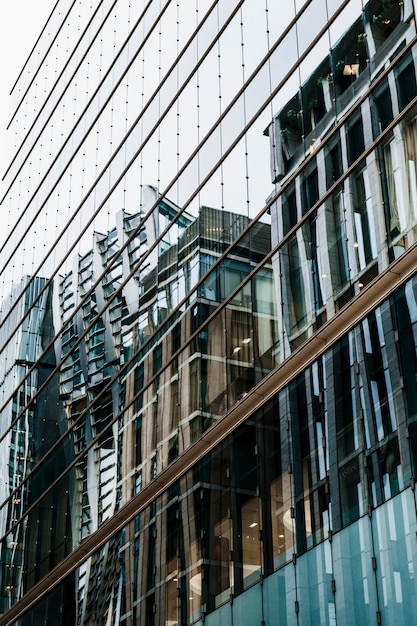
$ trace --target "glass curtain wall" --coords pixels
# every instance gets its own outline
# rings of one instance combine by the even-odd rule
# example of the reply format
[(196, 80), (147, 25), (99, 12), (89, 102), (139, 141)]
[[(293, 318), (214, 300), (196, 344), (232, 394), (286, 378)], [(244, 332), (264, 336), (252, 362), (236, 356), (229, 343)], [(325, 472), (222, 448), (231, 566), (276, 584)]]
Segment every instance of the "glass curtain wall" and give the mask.
[[(413, 480), (416, 456), (414, 396), (402, 382), (416, 375), (415, 338), (417, 281), (414, 277), (287, 386), (177, 480), (96, 553), (19, 624), (31, 624), (35, 615), (52, 618), (65, 594), (77, 594), (77, 623), (87, 624), (92, 616), (118, 624), (175, 624), (228, 623), (232, 616), (246, 624), (264, 610), (267, 615), (273, 609), (272, 592), (280, 608), (277, 624), (296, 624), (300, 619), (312, 623), (358, 623), (364, 617), (407, 624), (415, 608), (413, 571), (417, 556), (409, 544), (417, 526)], [(102, 583), (98, 588), (88, 571), (99, 570)], [(331, 445), (334, 432), (337, 445)], [(395, 342), (397, 350), (388, 349)]]
[[(412, 2), (309, 0), (284, 5), (268, 0), (260, 11), (258, 1), (177, 3), (118, 0), (91, 3), (59, 1), (52, 14), (53, 36), (45, 31), (16, 86), (17, 106), (10, 127), (18, 147), (3, 182), (8, 228), (0, 248), (2, 295), (0, 327), (1, 423), (0, 453), (7, 478), (0, 501), (3, 610), (11, 608), (55, 567), (72, 554), (189, 450), (226, 414), (250, 401), (255, 388), (372, 285), (395, 262), (413, 252), (416, 232), (415, 21)], [(329, 545), (332, 532), (353, 542), (359, 533), (363, 553), (375, 556), (386, 523), (395, 542), (389, 503), (395, 498), (405, 510), (412, 495), (404, 490), (414, 474), (413, 399), (414, 287), (410, 281), (401, 296), (381, 306), (277, 395), (272, 403), (199, 463), (76, 571), (56, 595), (63, 600), (74, 586), (78, 623), (89, 623), (97, 613), (109, 621), (138, 619), (148, 623), (188, 623), (233, 611), (242, 624), (253, 617), (238, 598), (248, 597), (266, 616), (275, 583), (287, 592), (285, 615), (296, 609), (331, 624), (342, 609), (333, 597), (345, 543)], [(369, 588), (381, 598), (404, 598), (414, 557), (408, 555), (408, 571), (393, 563), (396, 545), (392, 543), (382, 562), (390, 584), (365, 563), (361, 583), (346, 583), (346, 594), (359, 591), (367, 616)], [(305, 591), (314, 573), (323, 595)], [(376, 610), (390, 618), (390, 603), (381, 601)], [(261, 592), (255, 582), (276, 572)], [(104, 581), (101, 590), (91, 588), (97, 577)], [(380, 516), (363, 517), (379, 506)]]

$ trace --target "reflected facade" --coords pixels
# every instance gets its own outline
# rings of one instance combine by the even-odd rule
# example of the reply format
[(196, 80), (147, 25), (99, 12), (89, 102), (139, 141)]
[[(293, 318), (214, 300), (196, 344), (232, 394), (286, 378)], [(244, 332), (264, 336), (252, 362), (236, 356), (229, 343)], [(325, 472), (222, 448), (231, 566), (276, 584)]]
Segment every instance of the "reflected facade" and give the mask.
[(417, 135), (416, 30), (412, 0), (310, 0), (291, 3), (264, 2), (172, 2), (59, 0), (15, 85), (16, 110), (9, 125), (17, 148), (3, 179), (2, 203), (10, 226), (0, 248), (2, 295), (0, 326), (0, 454), (4, 478), (0, 502), (0, 626), (34, 626), (43, 622), (82, 626), (289, 625), (412, 624), (416, 612), (417, 344)]

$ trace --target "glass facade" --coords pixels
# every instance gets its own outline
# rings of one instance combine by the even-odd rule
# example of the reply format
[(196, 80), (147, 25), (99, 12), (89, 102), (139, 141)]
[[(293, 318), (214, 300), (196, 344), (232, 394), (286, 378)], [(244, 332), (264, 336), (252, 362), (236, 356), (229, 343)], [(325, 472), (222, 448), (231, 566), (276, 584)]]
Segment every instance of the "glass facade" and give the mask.
[(43, 622), (82, 626), (275, 625), (412, 624), (415, 614), (417, 431), (417, 320), (416, 227), (417, 221), (416, 30), (412, 0), (298, 0), (292, 3), (241, 1), (126, 0), (58, 1), (14, 88), (17, 106), (9, 127), (17, 148), (3, 181), (2, 202), (8, 226), (0, 245), (2, 292), (0, 326), (0, 454), (4, 478), (0, 496), (0, 626), (34, 626)]

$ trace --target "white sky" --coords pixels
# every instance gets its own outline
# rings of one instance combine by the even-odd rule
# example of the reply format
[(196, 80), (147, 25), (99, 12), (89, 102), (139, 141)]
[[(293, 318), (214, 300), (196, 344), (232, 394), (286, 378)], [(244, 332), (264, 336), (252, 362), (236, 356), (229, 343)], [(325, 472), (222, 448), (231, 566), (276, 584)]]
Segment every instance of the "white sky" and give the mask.
[(0, 180), (4, 173), (10, 158), (9, 140), (5, 129), (12, 115), (13, 109), (13, 99), (9, 95), (11, 89), (57, 0), (15, 0), (11, 2), (3, 0), (0, 9), (0, 103)]

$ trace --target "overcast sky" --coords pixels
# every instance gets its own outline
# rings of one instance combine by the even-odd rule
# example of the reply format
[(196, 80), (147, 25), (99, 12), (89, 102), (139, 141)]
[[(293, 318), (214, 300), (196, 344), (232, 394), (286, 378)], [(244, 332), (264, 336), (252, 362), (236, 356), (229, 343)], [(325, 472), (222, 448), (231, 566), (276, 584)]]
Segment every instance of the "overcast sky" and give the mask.
[(57, 0), (15, 0), (11, 2), (3, 0), (0, 10), (0, 70), (1, 74), (0, 87), (0, 178), (4, 175), (6, 166), (9, 161), (9, 154), (8, 139), (5, 130), (13, 111), (13, 100), (9, 95), (11, 89)]

